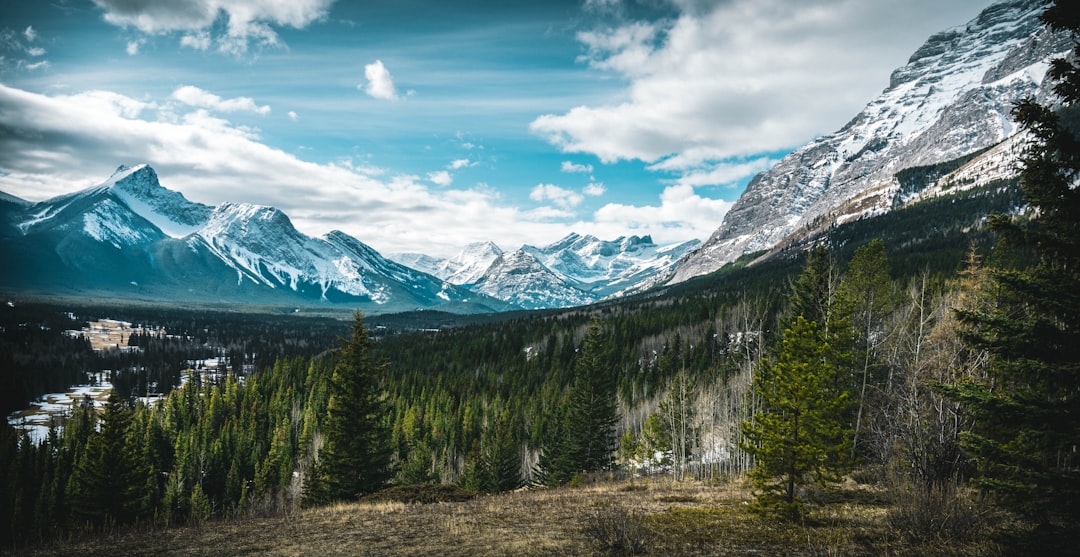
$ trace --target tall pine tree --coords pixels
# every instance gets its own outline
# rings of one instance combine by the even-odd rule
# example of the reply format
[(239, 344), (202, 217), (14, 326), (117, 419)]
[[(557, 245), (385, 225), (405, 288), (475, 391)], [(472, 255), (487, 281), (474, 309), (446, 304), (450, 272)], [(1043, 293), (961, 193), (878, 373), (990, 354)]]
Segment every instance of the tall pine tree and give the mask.
[(389, 410), (380, 390), (379, 379), (385, 375), (385, 364), (375, 364), (370, 354), (373, 342), (363, 325), (362, 316), (358, 311), (354, 317), (351, 338), (343, 342), (330, 382), (330, 395), (323, 427), (325, 442), (319, 453), (315, 471), (307, 486), (306, 499), (310, 503), (352, 499), (384, 488), (393, 476), (392, 460), (391, 431), (385, 420)]
[[(1073, 544), (1080, 524), (1080, 355), (1080, 121), (1080, 42), (1076, 42), (1071, 57), (1054, 60), (1049, 73), (1062, 104), (1054, 108), (1028, 99), (1018, 104), (1012, 113), (1033, 140), (1022, 162), (1021, 186), (1030, 209), (1027, 217), (1011, 218), (998, 214), (990, 223), (1001, 239), (1000, 256), (991, 272), (995, 293), (990, 307), (958, 312), (965, 326), (960, 334), (973, 347), (990, 352), (989, 383), (970, 382), (948, 389), (977, 417), (975, 430), (963, 438), (964, 447), (978, 464), (978, 484), (995, 492), (1002, 503), (1043, 525), (1042, 532), (1070, 532), (1069, 536), (1051, 535), (1052, 543)], [(1043, 20), (1056, 30), (1071, 32), (1076, 39), (1080, 25), (1074, 3), (1058, 0), (1044, 13)]]
[(553, 442), (546, 446), (540, 464), (542, 481), (548, 485), (565, 483), (578, 474), (600, 471), (610, 468), (616, 444), (615, 429), (617, 418), (616, 395), (616, 377), (608, 363), (603, 330), (598, 321), (594, 321), (589, 327), (574, 365), (575, 376), (568, 398), (567, 406), (557, 426), (557, 434), (553, 436)]

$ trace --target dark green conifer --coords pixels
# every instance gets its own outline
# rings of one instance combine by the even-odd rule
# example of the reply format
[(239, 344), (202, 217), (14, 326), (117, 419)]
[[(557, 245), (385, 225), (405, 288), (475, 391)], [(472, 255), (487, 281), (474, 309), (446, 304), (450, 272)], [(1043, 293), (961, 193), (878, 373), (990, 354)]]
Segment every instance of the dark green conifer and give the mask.
[[(1049, 73), (1063, 106), (1051, 107), (1029, 99), (1018, 104), (1012, 113), (1033, 140), (1022, 162), (1021, 186), (1031, 210), (1024, 217), (995, 216), (990, 223), (1002, 240), (992, 272), (994, 304), (958, 313), (965, 326), (961, 333), (967, 344), (990, 353), (989, 382), (972, 382), (945, 388), (976, 416), (974, 431), (962, 437), (964, 449), (978, 462), (978, 484), (996, 493), (1002, 503), (1047, 527), (1041, 530), (1070, 532), (1072, 536), (1049, 536), (1069, 550), (1075, 550), (1075, 534), (1080, 526), (1080, 398), (1080, 160), (1080, 116), (1080, 42), (1075, 42), (1072, 58), (1054, 60)], [(1069, 31), (1077, 38), (1080, 25), (1073, 3), (1057, 1), (1042, 16), (1053, 29)]]
[(361, 314), (357, 312), (354, 317), (351, 338), (343, 342), (330, 382), (330, 396), (323, 428), (325, 443), (319, 453), (315, 472), (307, 487), (307, 500), (313, 503), (352, 499), (384, 488), (394, 474), (392, 464), (391, 429), (385, 420), (388, 410), (378, 380), (385, 375), (385, 365), (374, 362), (370, 353), (373, 341), (364, 327)]

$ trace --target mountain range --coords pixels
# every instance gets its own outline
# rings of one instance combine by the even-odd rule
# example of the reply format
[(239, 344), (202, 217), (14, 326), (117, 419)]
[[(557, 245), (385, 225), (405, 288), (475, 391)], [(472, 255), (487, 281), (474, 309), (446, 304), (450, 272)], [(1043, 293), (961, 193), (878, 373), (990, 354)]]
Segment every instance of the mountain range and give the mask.
[(656, 245), (650, 236), (620, 237), (610, 241), (600, 240), (594, 236), (571, 233), (561, 240), (543, 247), (526, 245), (513, 252), (505, 252), (492, 242), (473, 243), (451, 259), (439, 259), (420, 254), (392, 254), (388, 256), (401, 263), (424, 271), (450, 282), (513, 304), (525, 309), (535, 309), (584, 305), (618, 295), (622, 292), (645, 284), (656, 276), (669, 274), (678, 261), (701, 242), (696, 240), (665, 246)]
[(436, 308), (460, 313), (578, 306), (710, 273), (748, 253), (782, 249), (838, 224), (880, 215), (927, 198), (1013, 175), (1024, 141), (1008, 115), (1015, 102), (1030, 95), (1045, 103), (1050, 94), (1045, 79), (1050, 59), (1067, 51), (1072, 43), (1068, 35), (1051, 33), (1038, 19), (1045, 5), (1039, 0), (1006, 0), (992, 5), (967, 24), (935, 34), (892, 74), (888, 87), (845, 126), (790, 153), (770, 169), (755, 176), (708, 240), (658, 247), (650, 237), (629, 236), (607, 241), (572, 233), (552, 245), (504, 251), (492, 242), (474, 243), (453, 258), (441, 259), (421, 254), (382, 254), (338, 230), (316, 238), (298, 232), (284, 213), (272, 207), (230, 202), (214, 207), (188, 201), (181, 193), (163, 187), (151, 166), (121, 167), (99, 186), (33, 204), (0, 192), (0, 289), (50, 294), (286, 305), (347, 305), (375, 313)]
[(411, 261), (412, 267), (388, 259), (357, 239), (337, 230), (316, 238), (299, 233), (285, 213), (272, 207), (229, 202), (213, 207), (187, 200), (181, 193), (162, 187), (154, 169), (145, 164), (133, 167), (122, 166), (99, 186), (33, 204), (5, 193), (0, 200), (0, 258), (9, 263), (0, 277), (0, 288), (45, 294), (160, 299), (213, 303), (252, 303), (270, 305), (347, 305), (373, 314), (431, 308), (464, 313), (561, 307), (591, 303), (612, 292), (671, 269), (678, 257), (697, 242), (669, 248), (658, 248), (646, 237), (605, 242), (573, 234), (547, 248), (526, 247), (506, 254), (493, 244), (470, 246), (457, 259), (441, 261), (424, 256)]

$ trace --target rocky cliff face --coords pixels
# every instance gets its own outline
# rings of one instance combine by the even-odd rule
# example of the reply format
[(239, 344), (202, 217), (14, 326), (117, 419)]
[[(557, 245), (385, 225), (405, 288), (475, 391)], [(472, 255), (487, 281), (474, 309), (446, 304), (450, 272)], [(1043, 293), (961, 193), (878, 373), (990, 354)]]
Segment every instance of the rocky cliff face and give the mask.
[(1048, 90), (1044, 82), (1049, 59), (1066, 51), (1072, 45), (1067, 35), (1050, 33), (1038, 19), (1044, 7), (1039, 0), (1007, 0), (991, 6), (966, 25), (935, 34), (914, 53), (907, 64), (893, 73), (889, 87), (841, 130), (814, 141), (786, 156), (773, 168), (756, 176), (708, 241), (682, 261), (671, 275), (670, 284), (714, 271), (743, 254), (772, 247), (791, 234), (822, 219), (842, 221), (891, 210), (917, 192), (902, 192), (894, 175), (902, 169), (941, 163), (996, 144), (1017, 133), (1008, 113), (1015, 102), (1030, 95), (1044, 99)]

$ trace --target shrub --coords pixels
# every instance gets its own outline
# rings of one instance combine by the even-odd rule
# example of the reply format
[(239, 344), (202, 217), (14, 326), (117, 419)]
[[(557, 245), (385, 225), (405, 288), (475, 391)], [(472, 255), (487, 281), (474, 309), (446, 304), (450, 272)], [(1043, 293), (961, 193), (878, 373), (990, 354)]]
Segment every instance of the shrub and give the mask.
[(646, 549), (649, 533), (644, 523), (644, 517), (642, 513), (629, 511), (621, 506), (607, 506), (592, 511), (586, 517), (582, 531), (598, 551), (611, 555), (636, 555), (643, 554)]
[(422, 504), (444, 502), (461, 502), (473, 499), (478, 495), (474, 492), (454, 485), (430, 484), (413, 484), (396, 486), (373, 493), (362, 498), (361, 502), (399, 502), (409, 504)]
[(962, 546), (987, 541), (990, 534), (1002, 520), (1001, 515), (985, 496), (951, 482), (940, 484), (908, 484), (893, 488), (893, 503), (886, 516), (888, 526), (899, 533), (908, 542), (925, 546), (940, 545)]

